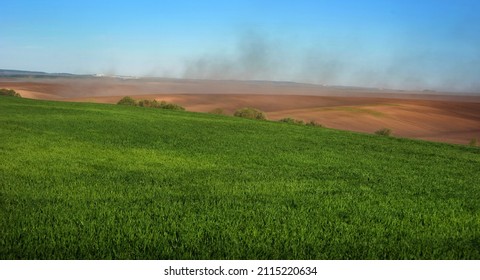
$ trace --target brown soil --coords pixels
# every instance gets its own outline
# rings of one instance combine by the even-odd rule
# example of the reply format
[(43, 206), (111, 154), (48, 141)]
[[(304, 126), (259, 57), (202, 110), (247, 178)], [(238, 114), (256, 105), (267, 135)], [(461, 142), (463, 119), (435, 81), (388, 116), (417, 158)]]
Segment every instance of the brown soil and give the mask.
[(177, 103), (192, 111), (207, 112), (220, 107), (228, 114), (232, 114), (236, 109), (244, 107), (254, 107), (266, 112), (269, 119), (276, 120), (287, 117), (308, 121), (312, 120), (332, 128), (370, 133), (385, 127), (392, 129), (395, 136), (462, 144), (467, 144), (473, 138), (480, 138), (480, 96), (462, 96), (444, 93), (439, 94), (420, 92), (406, 92), (390, 90), (329, 87), (291, 83), (262, 82), (214, 81), (158, 79), (125, 80), (109, 78), (73, 78), (69, 79), (0, 79), (0, 88), (12, 88), (19, 92), (23, 97), (40, 99), (108, 103), (115, 103), (124, 96), (129, 95), (139, 99), (154, 99)]

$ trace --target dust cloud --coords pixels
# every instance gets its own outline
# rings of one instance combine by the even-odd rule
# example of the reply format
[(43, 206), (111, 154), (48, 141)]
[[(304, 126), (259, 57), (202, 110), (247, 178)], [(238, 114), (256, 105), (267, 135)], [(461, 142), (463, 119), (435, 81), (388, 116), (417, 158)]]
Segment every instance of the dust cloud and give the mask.
[(480, 92), (480, 82), (476, 77), (480, 77), (480, 51), (469, 59), (451, 59), (456, 55), (449, 49), (443, 49), (429, 46), (427, 41), (414, 43), (407, 38), (399, 40), (401, 44), (387, 44), (382, 48), (371, 49), (372, 45), (355, 39), (350, 43), (340, 40), (336, 41), (319, 39), (308, 45), (289, 38), (280, 39), (254, 30), (240, 32), (234, 46), (230, 46), (233, 51), (213, 52), (186, 59), (180, 78), (231, 80), (263, 80), (300, 82), (316, 84), (411, 90), (426, 90), (468, 92)]
[(268, 36), (252, 31), (248, 31), (242, 33), (239, 37), (233, 53), (222, 53), (206, 54), (202, 56), (187, 60), (185, 64), (184, 78), (208, 79), (225, 79), (254, 80), (259, 79), (266, 80), (275, 79), (279, 72), (279, 67), (283, 67), (282, 62), (282, 54), (280, 50), (281, 46), (276, 45), (270, 40)]

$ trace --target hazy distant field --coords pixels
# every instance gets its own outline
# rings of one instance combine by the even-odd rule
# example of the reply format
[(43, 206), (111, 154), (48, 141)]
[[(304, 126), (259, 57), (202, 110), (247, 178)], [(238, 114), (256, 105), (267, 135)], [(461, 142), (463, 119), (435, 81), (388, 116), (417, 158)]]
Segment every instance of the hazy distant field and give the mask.
[(0, 259), (480, 259), (480, 148), (369, 135), (327, 129), (204, 114), (102, 104), (69, 103), (0, 97)]
[(142, 79), (86, 78), (38, 78), (0, 79), (0, 87), (13, 88), (20, 92), (24, 97), (40, 99), (97, 102), (104, 103), (115, 103), (125, 95), (129, 95), (143, 98), (165, 100), (181, 104), (190, 111), (207, 112), (220, 107), (229, 115), (239, 108), (248, 106), (258, 108), (266, 112), (269, 119), (275, 120), (290, 117), (307, 121), (313, 120), (328, 127), (346, 130), (370, 133), (384, 127), (390, 128), (397, 136), (460, 144), (468, 144), (472, 138), (480, 138), (480, 99), (478, 95), (462, 96), (457, 93), (415, 92), (362, 88), (332, 87), (295, 83), (256, 81), (222, 81), (167, 79)]

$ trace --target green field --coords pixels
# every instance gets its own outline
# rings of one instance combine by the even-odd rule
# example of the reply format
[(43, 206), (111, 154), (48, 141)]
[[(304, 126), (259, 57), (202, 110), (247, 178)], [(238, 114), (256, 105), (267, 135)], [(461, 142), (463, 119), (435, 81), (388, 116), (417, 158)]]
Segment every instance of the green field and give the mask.
[(0, 96), (0, 259), (480, 259), (480, 148), (370, 135), (275, 122), (250, 120), (224, 116), (115, 105), (52, 102)]

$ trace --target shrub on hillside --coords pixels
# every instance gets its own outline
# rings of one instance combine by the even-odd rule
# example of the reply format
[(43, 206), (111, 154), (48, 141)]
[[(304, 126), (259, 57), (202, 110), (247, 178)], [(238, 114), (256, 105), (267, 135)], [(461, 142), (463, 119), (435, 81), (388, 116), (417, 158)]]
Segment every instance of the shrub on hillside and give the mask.
[(137, 103), (139, 103), (139, 106), (145, 107), (149, 107), (163, 109), (176, 110), (180, 110), (184, 111), (186, 109), (185, 108), (177, 104), (171, 103), (167, 103), (166, 101), (162, 101), (158, 102), (157, 100), (141, 100)]
[(116, 103), (119, 105), (126, 105), (144, 107), (158, 108), (162, 109), (177, 110), (185, 110), (185, 108), (177, 104), (172, 103), (168, 103), (164, 101), (159, 102), (156, 100), (146, 100), (148, 99), (140, 100), (136, 101), (136, 100), (128, 96), (126, 96)]
[[(152, 105), (154, 105), (152, 101), (150, 100), (144, 99), (146, 100), (139, 100), (137, 101), (137, 105), (141, 107), (155, 107)], [(152, 100), (155, 101), (156, 104), (156, 100)]]
[(257, 109), (253, 108), (244, 108), (237, 110), (234, 114), (234, 116), (239, 117), (251, 119), (264, 120), (266, 120), (266, 116), (265, 113)]
[(385, 136), (390, 136), (392, 134), (392, 130), (388, 128), (383, 128), (375, 132), (376, 135)]
[(132, 98), (130, 96), (126, 96), (124, 97), (116, 103), (119, 105), (122, 105), (137, 106), (137, 102)]
[(322, 127), (324, 126), (320, 124), (313, 120), (310, 120), (312, 121), (306, 123), (307, 126), (318, 127)]
[(313, 120), (310, 121), (306, 123), (302, 120), (298, 120), (291, 118), (282, 118), (284, 119), (280, 119), (279, 122), (282, 122), (290, 124), (304, 125), (308, 126), (317, 127), (323, 127), (322, 125)]
[(0, 95), (5, 96), (21, 97), (21, 95), (14, 90), (12, 89), (0, 89)]
[(303, 125), (305, 124), (303, 120), (298, 120), (291, 118), (282, 118), (284, 119), (280, 119), (279, 122), (282, 122), (290, 124), (294, 124)]
[(177, 104), (172, 103), (168, 103), (164, 101), (162, 101), (159, 103), (159, 107), (157, 107), (157, 108), (173, 110), (179, 110), (184, 111), (185, 109), (185, 108)]
[(290, 123), (288, 124), (293, 124), (295, 123), (295, 119), (291, 118), (282, 118), (284, 119), (280, 119), (279, 122)]
[(478, 146), (478, 139), (476, 138), (474, 138), (470, 140), (469, 145), (470, 146), (474, 147)]

